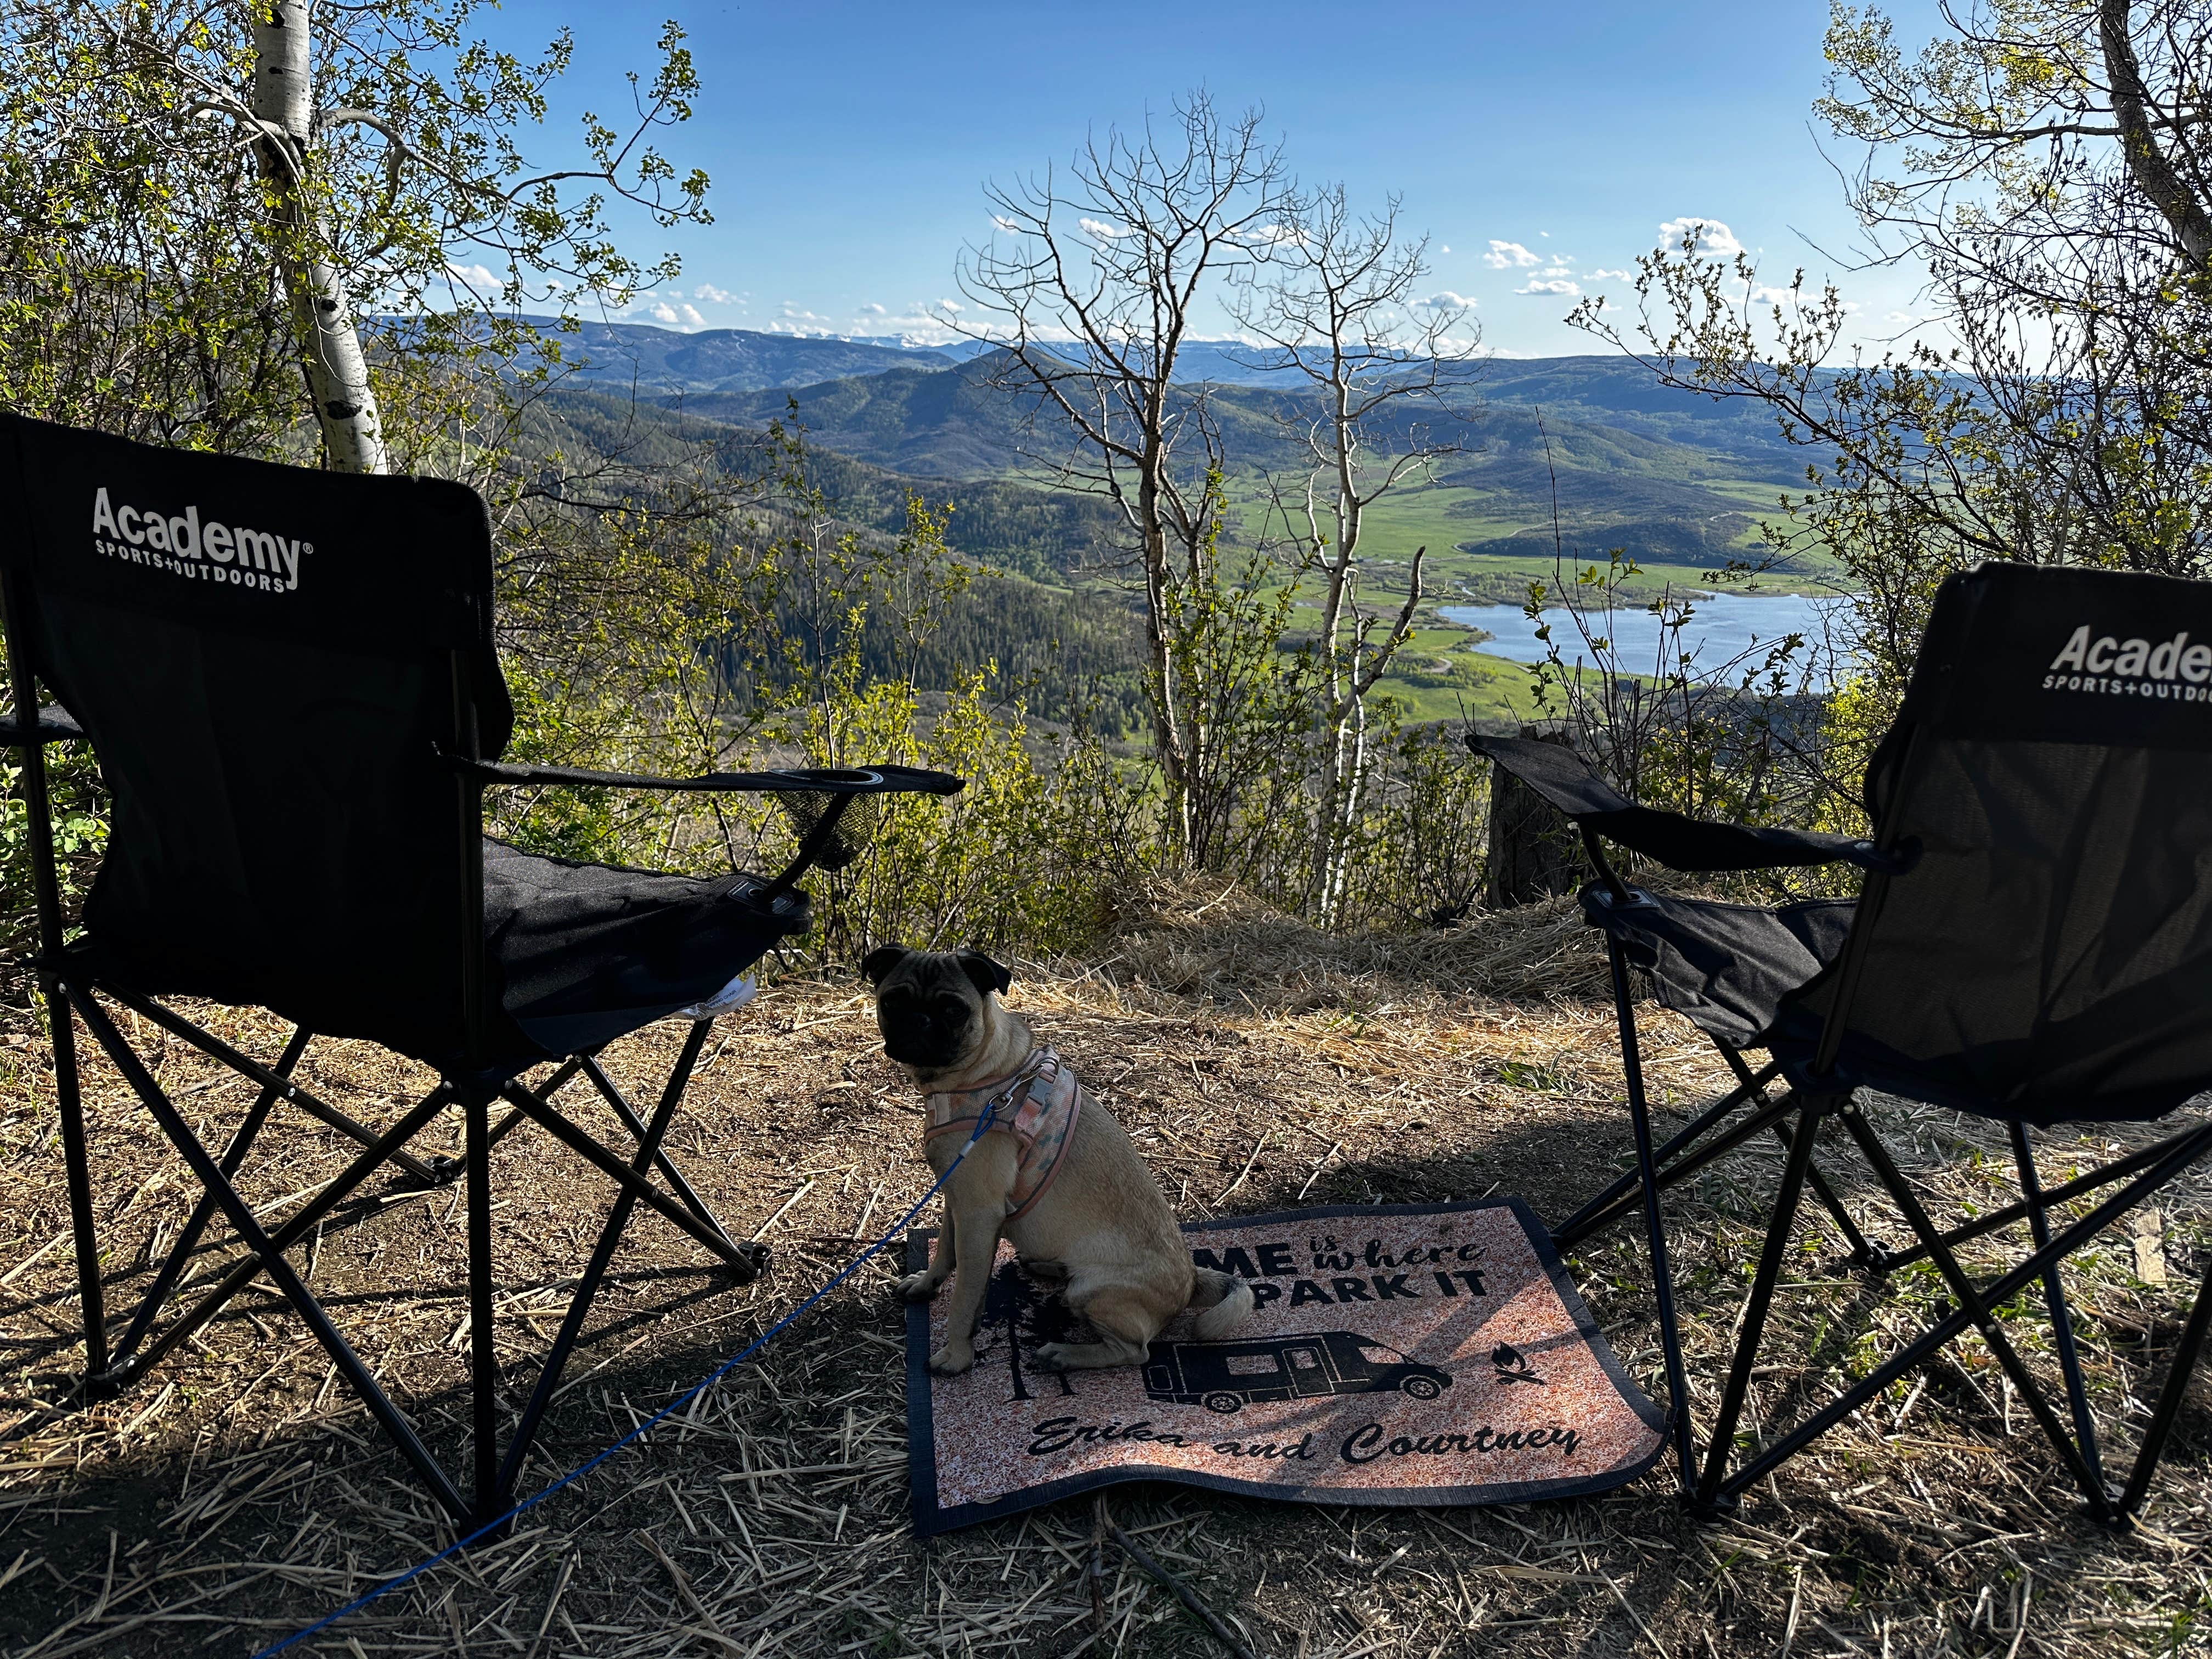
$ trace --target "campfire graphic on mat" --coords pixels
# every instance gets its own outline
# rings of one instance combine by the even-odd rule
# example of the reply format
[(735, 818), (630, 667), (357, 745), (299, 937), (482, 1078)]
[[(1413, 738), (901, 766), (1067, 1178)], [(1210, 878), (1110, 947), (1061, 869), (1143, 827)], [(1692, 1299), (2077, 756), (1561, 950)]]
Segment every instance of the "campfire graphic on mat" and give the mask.
[(1535, 1372), (1528, 1356), (1509, 1344), (1501, 1344), (1493, 1349), (1491, 1357), (1499, 1383), (1526, 1382), (1547, 1387), (1543, 1377)]
[(1454, 1382), (1449, 1372), (1412, 1359), (1391, 1346), (1355, 1332), (1308, 1333), (1252, 1341), (1160, 1343), (1152, 1345), (1142, 1375), (1150, 1398), (1202, 1407), (1218, 1414), (1233, 1414), (1247, 1403), (1361, 1392), (1401, 1392), (1416, 1400), (1433, 1400)]

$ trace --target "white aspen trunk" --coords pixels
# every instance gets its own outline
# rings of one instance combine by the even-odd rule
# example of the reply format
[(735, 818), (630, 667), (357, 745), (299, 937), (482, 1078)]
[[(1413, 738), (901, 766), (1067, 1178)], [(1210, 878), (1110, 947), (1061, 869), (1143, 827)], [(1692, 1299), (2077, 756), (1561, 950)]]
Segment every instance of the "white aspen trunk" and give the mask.
[(1173, 850), (1177, 862), (1188, 859), (1192, 845), (1192, 801), (1177, 682), (1180, 667), (1169, 632), (1167, 546), (1160, 520), (1159, 490), (1151, 467), (1157, 464), (1148, 456), (1139, 479), (1139, 520), (1147, 596), (1147, 617), (1154, 709), (1154, 744), (1169, 796), (1169, 817), (1178, 842)]
[[(1357, 811), (1356, 794), (1365, 761), (1364, 695), (1360, 690), (1356, 641), (1348, 675), (1341, 633), (1344, 605), (1355, 580), (1354, 562), (1364, 528), (1356, 480), (1352, 474), (1352, 441), (1347, 375), (1340, 345), (1332, 350), (1330, 447), (1334, 470), (1335, 538), (1328, 557), (1330, 581), (1321, 637), (1329, 671), (1328, 738), (1316, 823), (1319, 830), (1310, 887), (1316, 896), (1316, 922), (1326, 930), (1338, 924), (1348, 872), (1348, 829)], [(1332, 316), (1332, 339), (1341, 339), (1342, 319)], [(1356, 717), (1358, 734), (1350, 730)]]
[(380, 474), (389, 470), (379, 412), (356, 325), (339, 273), (325, 257), (302, 173), (313, 137), (310, 17), (307, 0), (274, 0), (253, 27), (255, 54), (252, 106), (258, 118), (283, 135), (283, 143), (265, 132), (257, 147), (262, 172), (276, 198), (277, 259), (292, 310), (307, 386), (333, 471)]
[(2148, 106), (2149, 100), (2130, 35), (2130, 0), (2100, 0), (2099, 9), (2100, 34), (2116, 121), (2120, 129), (2126, 164), (2137, 187), (2167, 221), (2190, 263), (2201, 270), (2212, 268), (2212, 213), (2196, 197), (2159, 143)]
[[(1331, 930), (1340, 924), (1349, 888), (1351, 842), (1361, 803), (1368, 761), (1366, 712), (1364, 695), (1356, 693), (1361, 674), (1358, 641), (1354, 641), (1350, 672), (1355, 690), (1347, 714), (1339, 718), (1335, 747), (1337, 767), (1332, 780), (1331, 814), (1327, 822), (1325, 848), (1327, 859), (1320, 925)], [(1349, 756), (1345, 755), (1349, 726)]]

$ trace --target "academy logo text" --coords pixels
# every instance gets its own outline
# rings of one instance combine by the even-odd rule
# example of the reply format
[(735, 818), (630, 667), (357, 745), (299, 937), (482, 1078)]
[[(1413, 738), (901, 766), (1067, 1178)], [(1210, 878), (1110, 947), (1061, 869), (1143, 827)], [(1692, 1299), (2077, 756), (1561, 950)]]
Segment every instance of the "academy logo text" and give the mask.
[(131, 505), (113, 506), (107, 488), (100, 487), (93, 502), (92, 526), (94, 549), (103, 556), (157, 568), (185, 578), (276, 592), (295, 592), (299, 586), (301, 560), (313, 552), (313, 544), (261, 530), (201, 520), (197, 506), (186, 506), (181, 514), (170, 515)]
[(2130, 696), (2191, 702), (2212, 702), (2212, 644), (2191, 643), (2186, 631), (2156, 644), (2141, 638), (2117, 639), (2110, 635), (2097, 635), (2088, 624), (2075, 628), (2046, 672), (2042, 688), (2112, 696)]

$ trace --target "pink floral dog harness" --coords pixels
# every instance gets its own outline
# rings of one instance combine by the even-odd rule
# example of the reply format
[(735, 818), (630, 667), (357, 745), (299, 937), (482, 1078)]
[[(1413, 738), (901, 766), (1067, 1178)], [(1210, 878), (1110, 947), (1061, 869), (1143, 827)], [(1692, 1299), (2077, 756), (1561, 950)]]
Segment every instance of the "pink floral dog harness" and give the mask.
[(1080, 1114), (1085, 1093), (1075, 1075), (1053, 1048), (1039, 1048), (1015, 1073), (970, 1090), (929, 1096), (930, 1121), (924, 1143), (956, 1133), (969, 1136), (988, 1108), (997, 1108), (987, 1133), (1008, 1133), (1016, 1139), (1019, 1160), (1006, 1221), (1020, 1218), (1042, 1198), (1060, 1170)]

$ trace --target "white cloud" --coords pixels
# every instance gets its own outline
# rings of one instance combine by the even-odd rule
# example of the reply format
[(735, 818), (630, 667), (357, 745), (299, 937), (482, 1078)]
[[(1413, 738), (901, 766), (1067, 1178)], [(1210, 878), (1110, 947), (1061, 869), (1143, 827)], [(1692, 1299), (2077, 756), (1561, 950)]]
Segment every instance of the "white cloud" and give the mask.
[(1666, 246), (1677, 246), (1688, 236), (1696, 234), (1696, 252), (1707, 258), (1729, 258), (1747, 252), (1727, 225), (1715, 219), (1685, 216), (1663, 222), (1657, 228)]
[(1581, 292), (1579, 285), (1575, 282), (1569, 280), (1532, 280), (1524, 287), (1513, 291), (1518, 295), (1554, 295), (1570, 296), (1578, 295)]
[(1108, 240), (1118, 240), (1133, 234), (1129, 229), (1086, 216), (1079, 218), (1079, 223), (1083, 229), (1095, 238)]
[(1434, 310), (1456, 309), (1464, 310), (1474, 308), (1478, 303), (1475, 299), (1449, 290), (1441, 290), (1416, 302), (1421, 307)]
[(1601, 267), (1594, 267), (1584, 275), (1592, 281), (1609, 279), (1632, 280), (1636, 273), (1630, 269), (1609, 270)]
[(1452, 251), (1449, 245), (1443, 245), (1440, 250), (1441, 253), (1447, 255), (1450, 254)]
[(767, 331), (787, 335), (824, 336), (833, 332), (830, 319), (787, 301), (781, 303), (780, 316), (767, 322)]
[(1555, 264), (1544, 269), (1536, 274), (1540, 276), (1548, 277), (1572, 276), (1575, 273), (1570, 266), (1564, 264)]
[(1024, 234), (1024, 227), (1017, 221), (1005, 215), (994, 214), (989, 216), (991, 223), (999, 230), (1012, 234)]
[(701, 283), (693, 292), (693, 299), (716, 304), (727, 304), (734, 302), (738, 296), (729, 291), (724, 290), (710, 283)]
[(680, 307), (680, 312), (687, 324), (694, 327), (705, 327), (706, 320), (702, 315), (695, 307), (688, 303)]
[(664, 324), (672, 325), (678, 321), (678, 313), (665, 301), (653, 303), (649, 314)]
[(497, 289), (501, 284), (501, 280), (486, 266), (479, 263), (464, 265), (449, 263), (447, 269), (451, 279), (473, 289)]
[(845, 328), (829, 331), (847, 336), (894, 337), (908, 348), (945, 345), (965, 337), (955, 322), (963, 308), (957, 301), (941, 300), (932, 301), (915, 300), (901, 307), (889, 307), (871, 303), (857, 308), (852, 321)]
[(1484, 256), (1485, 264), (1494, 269), (1522, 268), (1540, 265), (1545, 258), (1518, 243), (1492, 239), (1489, 243), (1490, 252)]

